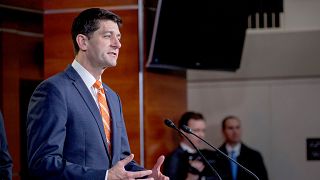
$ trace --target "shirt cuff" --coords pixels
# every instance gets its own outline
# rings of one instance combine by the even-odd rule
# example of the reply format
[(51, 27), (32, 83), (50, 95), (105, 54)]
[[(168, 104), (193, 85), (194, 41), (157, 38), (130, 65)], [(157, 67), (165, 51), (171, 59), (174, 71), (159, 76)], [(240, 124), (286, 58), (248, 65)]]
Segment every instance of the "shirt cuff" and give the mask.
[(108, 180), (108, 169), (106, 172), (105, 180)]

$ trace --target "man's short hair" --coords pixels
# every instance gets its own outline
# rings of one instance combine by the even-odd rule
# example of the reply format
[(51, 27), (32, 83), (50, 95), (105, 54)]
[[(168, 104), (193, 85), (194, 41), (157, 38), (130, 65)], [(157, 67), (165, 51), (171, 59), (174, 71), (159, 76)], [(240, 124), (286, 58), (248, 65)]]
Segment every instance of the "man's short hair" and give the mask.
[(190, 119), (201, 120), (205, 121), (203, 115), (201, 113), (189, 111), (187, 112), (185, 112), (181, 117), (178, 124), (178, 127), (181, 129), (183, 125), (189, 126), (188, 125), (188, 123)]
[(76, 55), (79, 51), (79, 47), (77, 43), (76, 38), (78, 34), (82, 34), (90, 38), (91, 34), (97, 30), (100, 26), (100, 21), (103, 20), (110, 20), (116, 23), (120, 27), (122, 23), (122, 21), (120, 17), (112, 12), (104, 9), (98, 8), (91, 8), (83, 11), (75, 18), (73, 22), (71, 31), (74, 48)]
[(230, 119), (236, 119), (240, 121), (240, 119), (236, 116), (232, 115), (228, 115), (230, 116), (225, 116), (227, 117), (223, 118), (222, 123), (222, 130), (224, 130), (226, 126), (226, 121)]

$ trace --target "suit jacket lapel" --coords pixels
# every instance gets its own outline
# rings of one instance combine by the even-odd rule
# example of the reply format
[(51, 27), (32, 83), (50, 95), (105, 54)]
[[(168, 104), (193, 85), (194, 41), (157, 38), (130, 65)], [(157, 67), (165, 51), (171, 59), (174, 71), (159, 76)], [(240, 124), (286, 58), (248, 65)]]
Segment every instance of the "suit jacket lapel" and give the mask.
[(78, 91), (81, 96), (85, 102), (88, 108), (92, 114), (96, 122), (102, 138), (104, 143), (105, 149), (108, 155), (110, 161), (111, 159), (108, 150), (107, 146), (106, 137), (104, 131), (103, 124), (99, 110), (90, 92), (85, 84), (81, 78), (77, 73), (72, 67), (73, 66), (69, 66), (65, 71), (68, 76), (73, 80), (73, 84)]
[(111, 133), (112, 137), (111, 141), (112, 145), (112, 160), (115, 160), (119, 158), (116, 158), (117, 154), (116, 150), (119, 151), (120, 143), (122, 141), (117, 139), (120, 138), (121, 138), (120, 133), (121, 133), (117, 128), (117, 119), (114, 117), (117, 115), (113, 114), (113, 112), (117, 112), (116, 106), (115, 106), (111, 96), (108, 89), (104, 85), (105, 95), (106, 93), (106, 98), (108, 105), (109, 108), (111, 121), (112, 131)]
[(240, 153), (238, 157), (238, 162), (242, 163), (240, 164), (244, 163), (244, 157), (246, 156), (247, 150), (246, 146), (242, 143), (241, 144)]
[[(222, 165), (223, 166), (222, 169), (224, 169), (225, 172), (224, 173), (225, 178), (227, 179), (231, 178), (232, 180), (230, 165), (230, 160), (229, 160), (224, 157), (220, 157), (223, 158)], [(226, 143), (224, 143), (221, 148), (220, 150), (226, 154), (227, 156), (228, 154), (226, 147)]]

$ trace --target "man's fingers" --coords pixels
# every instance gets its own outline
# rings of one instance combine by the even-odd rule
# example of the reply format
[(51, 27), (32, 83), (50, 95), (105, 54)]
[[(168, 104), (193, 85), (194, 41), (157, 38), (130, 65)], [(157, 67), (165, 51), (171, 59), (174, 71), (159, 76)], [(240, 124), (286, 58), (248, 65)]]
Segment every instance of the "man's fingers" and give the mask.
[[(134, 156), (135, 155), (131, 154), (125, 158), (117, 163), (115, 166), (110, 169), (109, 168), (108, 179), (122, 179), (133, 180), (138, 178), (142, 178), (146, 176), (148, 176), (153, 173), (152, 172), (151, 170), (146, 170), (134, 172), (126, 171), (124, 167), (130, 162), (133, 160)], [(146, 180), (153, 180), (153, 178), (149, 179)]]
[(133, 178), (142, 178), (142, 177), (150, 175), (152, 172), (151, 170), (142, 170), (144, 171), (129, 172), (127, 172), (128, 177)]
[(134, 156), (134, 154), (131, 154), (124, 159), (118, 162), (120, 164), (123, 166), (127, 165), (127, 164), (133, 160)]
[(158, 170), (159, 172), (161, 167), (161, 166), (163, 163), (165, 158), (162, 154), (157, 160), (156, 164), (154, 165), (154, 169)]

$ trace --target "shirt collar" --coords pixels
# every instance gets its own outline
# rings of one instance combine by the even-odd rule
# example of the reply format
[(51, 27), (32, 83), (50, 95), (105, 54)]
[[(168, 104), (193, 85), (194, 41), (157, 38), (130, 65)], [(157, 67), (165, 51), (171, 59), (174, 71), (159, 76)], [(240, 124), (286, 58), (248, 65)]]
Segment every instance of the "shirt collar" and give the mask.
[[(96, 81), (96, 80), (92, 74), (90, 74), (90, 72), (85, 69), (75, 58), (74, 61), (73, 61), (71, 66), (73, 67), (80, 76), (88, 88), (91, 88)], [(100, 83), (101, 81), (101, 76), (99, 79)]]
[(186, 144), (182, 142), (180, 142), (180, 146), (183, 150), (188, 152), (189, 153), (196, 153), (196, 150), (192, 148)]
[(229, 155), (230, 155), (232, 150), (233, 152), (234, 150), (235, 156), (239, 156), (240, 155), (241, 143), (237, 143), (236, 145), (232, 147), (230, 144), (226, 144), (226, 149)]

